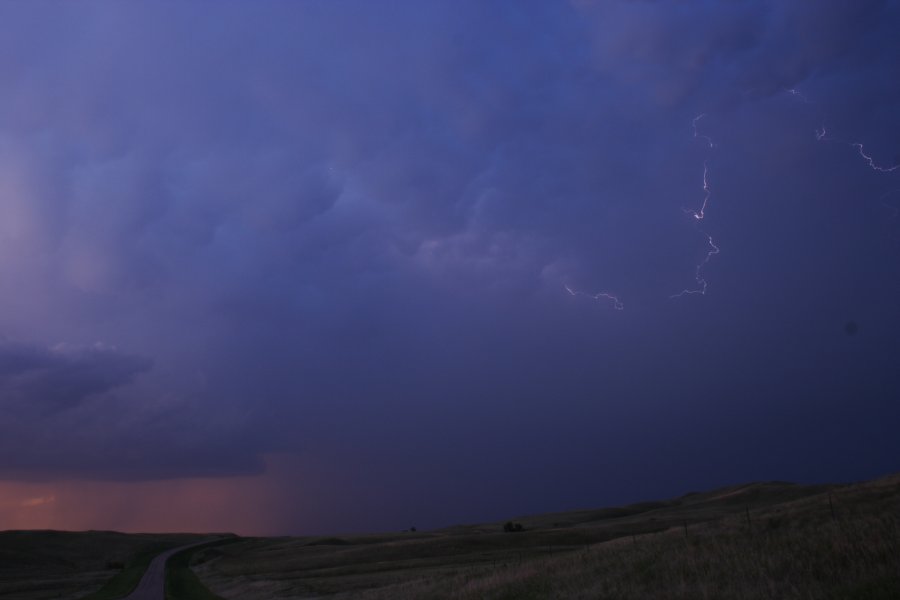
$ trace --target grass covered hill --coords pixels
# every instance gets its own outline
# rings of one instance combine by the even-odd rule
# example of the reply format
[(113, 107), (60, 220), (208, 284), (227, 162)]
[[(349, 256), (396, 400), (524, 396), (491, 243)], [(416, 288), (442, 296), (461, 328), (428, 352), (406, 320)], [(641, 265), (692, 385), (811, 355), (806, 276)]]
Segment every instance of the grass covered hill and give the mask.
[(208, 587), (223, 598), (252, 600), (320, 597), (379, 599), (428, 598), (476, 599), (579, 598), (641, 599), (822, 598), (870, 600), (900, 598), (900, 474), (857, 485), (805, 486), (779, 482), (755, 483), (623, 507), (518, 517), (503, 522), (453, 527), (440, 531), (359, 536), (251, 539), (196, 554), (193, 569)]
[[(93, 598), (97, 599), (118, 597), (124, 583), (126, 593), (131, 591), (130, 583), (137, 581), (153, 556), (167, 549), (200, 540), (202, 536), (187, 534), (129, 534), (101, 531), (77, 532), (47, 531), (2, 531), (0, 535), (0, 598), (14, 598), (18, 600), (70, 599)], [(114, 579), (124, 582), (107, 593), (97, 594)]]
[[(434, 531), (340, 536), (259, 538), (216, 537), (214, 544), (190, 549), (170, 560), (168, 590), (173, 599), (219, 598), (249, 600), (284, 600), (316, 597), (378, 599), (523, 599), (536, 598), (633, 599), (787, 599), (884, 600), (900, 598), (900, 474), (858, 484), (805, 486), (782, 482), (753, 483), (627, 506), (514, 517), (498, 522), (456, 526)], [(0, 598), (95, 600), (113, 600), (127, 596), (153, 557), (166, 549), (212, 538), (195, 535), (129, 535), (112, 532), (0, 531)]]

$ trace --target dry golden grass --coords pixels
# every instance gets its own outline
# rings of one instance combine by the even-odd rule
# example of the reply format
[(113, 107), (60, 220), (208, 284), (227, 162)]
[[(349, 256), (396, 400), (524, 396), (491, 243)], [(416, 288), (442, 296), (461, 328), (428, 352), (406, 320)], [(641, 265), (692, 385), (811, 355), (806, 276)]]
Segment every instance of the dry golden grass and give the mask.
[(801, 599), (822, 598), (872, 600), (900, 598), (900, 476), (852, 486), (809, 487), (775, 483), (740, 486), (663, 502), (601, 511), (584, 511), (523, 518), (527, 532), (503, 534), (499, 523), (426, 533), (352, 537), (343, 539), (295, 538), (249, 540), (206, 555), (195, 569), (209, 587), (223, 597), (251, 600), (323, 597), (377, 600), (414, 598), (481, 599), (573, 598), (646, 599)]

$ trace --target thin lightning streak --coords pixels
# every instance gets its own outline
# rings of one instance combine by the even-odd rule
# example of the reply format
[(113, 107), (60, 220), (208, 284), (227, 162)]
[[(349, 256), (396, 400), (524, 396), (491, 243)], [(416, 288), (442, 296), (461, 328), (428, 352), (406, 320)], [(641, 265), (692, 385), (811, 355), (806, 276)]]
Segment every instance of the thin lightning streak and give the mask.
[(709, 176), (708, 161), (704, 161), (703, 180), (704, 197), (701, 205), (699, 211), (683, 208), (682, 209), (685, 213), (690, 214), (696, 221), (702, 221), (705, 217), (705, 211), (707, 207), (711, 193), (710, 190), (708, 176)]
[[(900, 169), (900, 163), (894, 165), (890, 167), (884, 167), (877, 164), (872, 156), (866, 153), (863, 144), (858, 142), (848, 143), (848, 145), (856, 149), (859, 154), (873, 171), (885, 173), (889, 173)], [(824, 125), (815, 131), (816, 140), (820, 142), (833, 141), (840, 141), (828, 136), (826, 128)]]
[[(670, 299), (678, 298), (683, 296), (696, 294), (705, 295), (709, 283), (703, 276), (702, 272), (704, 268), (710, 261), (712, 257), (720, 253), (720, 249), (714, 242), (711, 236), (701, 231), (706, 238), (708, 250), (704, 258), (696, 265), (695, 274), (696, 288), (692, 289), (687, 288), (676, 294), (671, 295)], [(703, 162), (703, 174), (702, 185), (704, 196), (699, 210), (681, 209), (691, 216), (698, 223), (705, 218), (705, 214), (711, 195), (711, 190), (709, 182), (709, 170), (708, 159)], [(706, 114), (702, 113), (693, 119), (692, 124), (695, 139), (702, 139), (706, 141), (707, 147), (711, 149), (715, 146), (710, 137), (699, 133), (696, 125)]]
[(795, 88), (786, 89), (787, 92), (802, 102), (807, 104), (811, 103), (807, 97)]
[[(830, 137), (824, 123), (820, 127), (815, 130), (815, 139), (819, 142), (829, 142), (834, 141), (842, 144), (846, 144), (856, 149), (860, 156), (873, 171), (884, 173), (890, 173), (900, 169), (900, 163), (894, 165), (890, 167), (881, 166), (876, 163), (874, 157), (866, 153), (863, 144), (859, 142), (851, 142)], [(900, 192), (900, 189), (894, 189), (882, 195), (879, 199), (881, 205), (890, 211), (890, 219), (896, 219), (900, 214), (900, 206), (888, 201), (889, 198)]]
[(604, 300), (608, 300), (612, 302), (612, 307), (616, 310), (624, 310), (624, 304), (619, 299), (619, 298), (611, 294), (604, 292), (600, 292), (596, 294), (589, 294), (575, 290), (568, 285), (564, 285), (564, 289), (572, 296), (584, 296), (599, 301)]
[(715, 147), (713, 140), (709, 136), (699, 133), (697, 125), (700, 120), (706, 117), (706, 113), (701, 113), (692, 120), (693, 136), (696, 139), (700, 139), (705, 141), (707, 147), (711, 149)]
[(864, 152), (863, 143), (852, 143), (851, 146), (856, 147), (860, 155), (868, 164), (873, 170), (880, 172), (892, 172), (900, 168), (900, 163), (897, 164), (891, 167), (882, 167), (877, 165), (872, 157)]
[(712, 237), (704, 233), (707, 239), (709, 249), (704, 259), (696, 266), (695, 273), (695, 277), (698, 287), (694, 289), (685, 289), (678, 293), (670, 296), (672, 299), (681, 297), (685, 295), (689, 295), (696, 294), (705, 295), (708, 285), (708, 283), (702, 275), (702, 270), (710, 261), (713, 256), (720, 253), (720, 249), (713, 241)]

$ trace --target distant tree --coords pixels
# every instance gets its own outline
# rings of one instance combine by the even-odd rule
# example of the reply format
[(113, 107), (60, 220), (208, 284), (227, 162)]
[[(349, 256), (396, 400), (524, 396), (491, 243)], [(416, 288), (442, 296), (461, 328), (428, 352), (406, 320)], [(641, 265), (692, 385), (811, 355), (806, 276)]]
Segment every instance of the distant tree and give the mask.
[(523, 531), (523, 527), (521, 523), (509, 521), (504, 524), (503, 528), (504, 532), (519, 532)]
[(417, 530), (418, 529), (414, 526), (412, 527), (411, 527), (409, 531), (412, 532), (416, 532)]

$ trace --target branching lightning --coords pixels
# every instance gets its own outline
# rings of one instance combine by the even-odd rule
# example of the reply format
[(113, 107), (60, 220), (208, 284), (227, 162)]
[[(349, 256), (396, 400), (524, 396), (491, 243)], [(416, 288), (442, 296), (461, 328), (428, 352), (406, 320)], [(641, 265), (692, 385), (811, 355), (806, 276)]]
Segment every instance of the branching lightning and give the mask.
[(707, 239), (708, 249), (707, 253), (702, 261), (696, 266), (695, 273), (695, 277), (698, 287), (693, 289), (685, 289), (678, 293), (670, 296), (670, 298), (678, 298), (687, 295), (698, 294), (705, 295), (708, 285), (708, 283), (702, 274), (702, 270), (709, 262), (713, 256), (719, 254), (720, 250), (718, 246), (713, 241), (712, 237), (707, 234), (704, 234)]
[[(701, 261), (695, 266), (695, 279), (697, 287), (691, 289), (687, 288), (678, 293), (671, 295), (670, 298), (678, 298), (683, 296), (696, 294), (705, 295), (709, 284), (702, 273), (704, 268), (714, 256), (720, 253), (720, 249), (715, 243), (710, 235), (701, 231), (707, 242), (707, 253)], [(709, 180), (709, 162), (705, 159), (703, 166), (702, 188), (704, 193), (703, 199), (699, 209), (695, 210), (683, 208), (682, 210), (691, 216), (698, 223), (704, 220), (706, 211), (711, 195), (711, 190)], [(709, 149), (715, 148), (715, 144), (709, 136), (699, 133), (697, 123), (706, 116), (704, 112), (692, 120), (693, 138), (703, 140)]]
[(568, 285), (564, 285), (564, 289), (572, 296), (582, 296), (590, 298), (597, 301), (607, 301), (611, 302), (611, 306), (616, 310), (624, 310), (624, 304), (615, 295), (605, 292), (599, 292), (595, 294), (590, 294), (576, 290), (575, 290)]
[[(709, 284), (703, 272), (714, 256), (720, 254), (720, 248), (709, 234), (700, 227), (705, 218), (712, 194), (709, 162), (708, 158), (703, 161), (702, 182), (703, 197), (698, 208), (692, 209), (682, 207), (683, 212), (689, 215), (706, 241), (706, 253), (696, 265), (694, 271), (695, 287), (686, 288), (675, 294), (669, 295), (670, 300), (690, 295), (706, 295)], [(862, 142), (851, 142), (833, 137), (824, 123), (814, 131), (816, 142), (835, 142), (852, 147), (872, 170), (881, 173), (891, 173), (900, 170), (900, 163), (889, 166), (880, 163), (871, 155), (867, 153)], [(566, 284), (563, 287), (570, 296), (583, 296), (607, 305), (616, 310), (624, 310), (624, 305), (617, 296), (608, 292), (589, 293), (578, 290)], [(699, 124), (708, 115), (702, 112), (691, 120), (693, 139), (701, 142), (708, 151), (716, 148), (716, 144), (710, 135), (704, 134)], [(888, 200), (899, 196), (900, 188), (883, 195), (880, 199), (883, 206), (891, 211), (892, 218), (900, 218), (900, 205)], [(786, 88), (785, 92), (798, 101), (804, 104), (814, 103), (796, 88)]]

